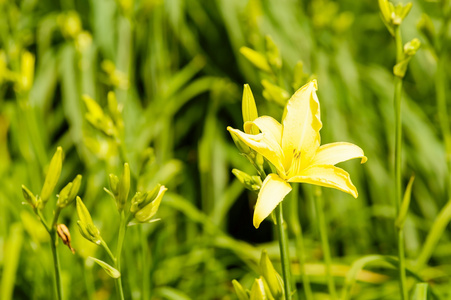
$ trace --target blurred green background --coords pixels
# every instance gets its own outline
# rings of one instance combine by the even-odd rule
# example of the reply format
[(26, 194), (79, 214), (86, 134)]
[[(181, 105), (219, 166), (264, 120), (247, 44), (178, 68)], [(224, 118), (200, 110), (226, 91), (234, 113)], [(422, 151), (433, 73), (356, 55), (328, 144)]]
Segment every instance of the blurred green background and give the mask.
[[(394, 41), (380, 19), (377, 1), (211, 0), (116, 0), (59, 0), (2, 0), (0, 6), (0, 257), (1, 299), (53, 299), (53, 269), (48, 237), (30, 207), (22, 204), (21, 183), (38, 192), (42, 185), (48, 164), (57, 146), (64, 147), (65, 159), (57, 191), (79, 173), (83, 175), (81, 195), (105, 240), (114, 244), (118, 223), (117, 211), (112, 199), (103, 191), (110, 173), (120, 174), (123, 159), (129, 162), (137, 190), (150, 189), (160, 182), (169, 188), (157, 215), (161, 221), (147, 225), (130, 227), (123, 251), (123, 281), (127, 299), (235, 299), (231, 280), (236, 279), (249, 289), (258, 272), (257, 263), (262, 249), (266, 249), (279, 271), (279, 254), (271, 222), (265, 221), (257, 231), (252, 225), (252, 209), (257, 196), (246, 190), (230, 172), (233, 167), (254, 174), (252, 166), (240, 155), (225, 127), (242, 128), (241, 97), (243, 84), (250, 83), (260, 114), (269, 114), (280, 120), (282, 106), (271, 97), (263, 97), (262, 80), (272, 81), (272, 77), (258, 70), (239, 52), (243, 45), (265, 54), (265, 38), (268, 34), (280, 51), (283, 65), (278, 78), (289, 95), (311, 76), (317, 77), (323, 125), (322, 143), (345, 141), (360, 145), (369, 160), (364, 166), (355, 161), (343, 164), (360, 193), (357, 199), (339, 191), (323, 189), (326, 216), (337, 284), (340, 289), (352, 261), (369, 254), (396, 255), (396, 247), (393, 170), (394, 143), (393, 82), (392, 68), (395, 63)], [(405, 43), (418, 36), (423, 46), (412, 60), (404, 82), (403, 109), (404, 148), (402, 173), (405, 184), (415, 174), (411, 205), (405, 227), (408, 265), (443, 299), (450, 297), (451, 249), (449, 221), (451, 207), (446, 207), (450, 181), (436, 98), (436, 69), (438, 62), (449, 66), (449, 55), (437, 55), (436, 41), (449, 46), (449, 18), (442, 9), (448, 2), (413, 1), (413, 8), (401, 27)], [(109, 299), (115, 297), (114, 282), (97, 266), (86, 260), (87, 256), (108, 257), (101, 249), (83, 240), (77, 229), (75, 207), (64, 209), (61, 220), (71, 229), (75, 256), (61, 244), (59, 248), (65, 299)], [(317, 299), (328, 299), (322, 252), (310, 185), (301, 185), (299, 201), (296, 206), (304, 232), (307, 269)], [(82, 95), (89, 95), (107, 111), (107, 94), (113, 90), (123, 110), (124, 138), (121, 148), (113, 141), (93, 128), (86, 120)], [(356, 299), (399, 299), (397, 271), (383, 263), (372, 266), (366, 277), (362, 275), (353, 291)], [(298, 283), (297, 297), (303, 298), (302, 287), (293, 243), (293, 272)], [(300, 60), (304, 75), (293, 85), (293, 70)], [(419, 21), (436, 27), (435, 32), (417, 26)], [(35, 62), (26, 59), (26, 51), (34, 54)], [(450, 81), (446, 80), (445, 90), (449, 96)], [(417, 282), (409, 276), (409, 286)], [(45, 213), (52, 213), (50, 204)]]

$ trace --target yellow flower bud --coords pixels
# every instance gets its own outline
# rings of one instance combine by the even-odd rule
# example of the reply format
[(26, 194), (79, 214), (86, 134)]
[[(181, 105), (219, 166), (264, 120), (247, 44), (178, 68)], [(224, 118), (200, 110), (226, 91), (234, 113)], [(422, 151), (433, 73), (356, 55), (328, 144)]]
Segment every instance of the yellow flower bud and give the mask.
[(264, 250), (261, 255), (260, 266), (261, 272), (271, 292), (272, 296), (276, 299), (281, 298), (284, 292), (283, 287), (283, 283), (282, 279), (273, 266), (268, 256), (266, 251)]
[(237, 295), (238, 300), (249, 300), (249, 298), (247, 294), (242, 286), (238, 281), (234, 279), (233, 281), (232, 279), (232, 283), (234, 287), (236, 295)]
[[(258, 118), (258, 113), (254, 97), (251, 90), (249, 85), (245, 83), (244, 87), (242, 99), (242, 107), (243, 123), (245, 123), (249, 121), (253, 121)], [(253, 125), (248, 133), (251, 134), (258, 134), (259, 132), (258, 128), (254, 125)]]
[(56, 152), (51, 160), (50, 164), (44, 184), (41, 191), (40, 198), (42, 202), (40, 205), (43, 207), (49, 199), (59, 179), (61, 173), (63, 157), (63, 151), (61, 147), (58, 147)]
[(81, 180), (82, 176), (78, 175), (74, 178), (73, 182), (68, 183), (60, 192), (58, 196), (57, 205), (58, 207), (63, 208), (71, 204), (72, 202), (75, 198), (79, 190), (81, 184)]
[(102, 240), (100, 234), (100, 232), (94, 224), (90, 214), (80, 197), (77, 196), (76, 200), (77, 206), (77, 212), (79, 219), (77, 222), (80, 232), (84, 238), (100, 246)]
[(247, 47), (241, 47), (240, 49), (240, 53), (247, 58), (249, 62), (251, 62), (254, 66), (263, 71), (270, 73), (272, 73), (271, 67), (270, 66), (265, 56), (258, 52), (254, 50)]
[(236, 177), (243, 185), (246, 188), (252, 191), (257, 192), (260, 190), (262, 183), (261, 178), (258, 176), (252, 176), (244, 172), (237, 169), (233, 169), (232, 172)]

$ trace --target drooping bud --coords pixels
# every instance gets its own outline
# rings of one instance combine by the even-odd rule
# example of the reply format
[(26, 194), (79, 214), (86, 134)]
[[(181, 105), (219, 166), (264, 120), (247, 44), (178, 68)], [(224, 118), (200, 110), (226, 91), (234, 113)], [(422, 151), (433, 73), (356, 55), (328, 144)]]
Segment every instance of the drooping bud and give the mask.
[(59, 237), (60, 237), (64, 244), (68, 246), (68, 247), (74, 255), (75, 253), (75, 251), (71, 245), (71, 237), (70, 232), (66, 225), (64, 224), (58, 224), (57, 227), (57, 233)]
[(17, 89), (21, 92), (28, 92), (31, 88), (33, 84), (34, 78), (35, 62), (35, 58), (33, 54), (27, 51), (24, 51), (21, 56), (21, 70), (19, 80), (17, 84)]
[(265, 249), (262, 253), (260, 263), (260, 267), (262, 275), (266, 282), (273, 297), (276, 299), (282, 298), (284, 292), (283, 287), (283, 283), (282, 279), (273, 266), (267, 254)]
[(246, 188), (254, 192), (258, 192), (260, 190), (262, 183), (261, 178), (258, 176), (252, 176), (242, 171), (237, 169), (233, 169), (232, 172), (236, 177), (243, 185)]
[(38, 203), (35, 195), (24, 185), (22, 185), (22, 189), (23, 195), (25, 199), (33, 208), (34, 209), (37, 207)]
[(41, 191), (40, 198), (41, 202), (40, 205), (42, 209), (46, 203), (49, 199), (59, 179), (61, 173), (63, 157), (63, 151), (61, 147), (58, 147), (56, 152), (51, 160), (44, 184)]
[(77, 206), (77, 212), (79, 219), (77, 222), (80, 232), (84, 238), (100, 246), (102, 239), (100, 235), (100, 232), (94, 224), (90, 214), (80, 197), (77, 196), (76, 200)]

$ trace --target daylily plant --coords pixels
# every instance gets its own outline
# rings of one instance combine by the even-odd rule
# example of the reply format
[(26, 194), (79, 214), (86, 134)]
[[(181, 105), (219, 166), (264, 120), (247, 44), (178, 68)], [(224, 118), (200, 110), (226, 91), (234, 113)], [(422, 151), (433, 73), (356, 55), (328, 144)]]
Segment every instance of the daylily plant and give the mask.
[[(361, 163), (365, 163), (367, 160), (362, 149), (354, 144), (343, 142), (331, 143), (320, 146), (320, 136), (319, 132), (322, 126), (320, 118), (320, 107), (316, 92), (318, 83), (314, 79), (299, 89), (288, 101), (281, 124), (270, 116), (261, 116), (252, 121), (244, 122), (244, 132), (230, 127), (227, 128), (229, 132), (265, 158), (274, 166), (274, 171), (265, 178), (259, 192), (253, 219), (254, 226), (258, 228), (260, 224), (277, 206), (291, 190), (290, 182), (307, 183), (338, 189), (357, 197), (358, 193), (356, 188), (351, 181), (349, 174), (344, 170), (335, 166), (335, 164), (355, 158), (361, 158)], [(256, 131), (254, 125), (261, 131), (257, 134), (251, 134)]]

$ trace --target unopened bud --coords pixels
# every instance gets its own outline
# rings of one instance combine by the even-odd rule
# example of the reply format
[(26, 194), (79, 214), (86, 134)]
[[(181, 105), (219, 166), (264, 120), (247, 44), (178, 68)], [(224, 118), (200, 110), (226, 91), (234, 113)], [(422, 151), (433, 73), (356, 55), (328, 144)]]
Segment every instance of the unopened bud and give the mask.
[(79, 219), (77, 222), (80, 232), (84, 238), (100, 246), (102, 240), (100, 234), (100, 232), (94, 224), (90, 214), (80, 197), (77, 196), (76, 200), (77, 206), (77, 212)]
[(264, 87), (264, 89), (263, 96), (269, 101), (273, 101), (279, 104), (280, 105), (285, 107), (285, 106), (287, 102), (290, 97), (290, 95), (287, 91), (280, 87), (272, 83), (265, 79), (261, 82)]
[(276, 69), (281, 69), (282, 65), (282, 60), (279, 49), (278, 48), (272, 39), (268, 34), (265, 38), (266, 46), (266, 55), (268, 59), (269, 64), (275, 68)]
[(233, 281), (232, 279), (232, 283), (234, 287), (236, 295), (238, 299), (239, 300), (249, 300), (249, 298), (246, 292), (242, 286), (238, 281), (234, 279)]
[(61, 147), (58, 147), (56, 152), (51, 160), (45, 181), (41, 191), (40, 198), (42, 202), (40, 205), (43, 207), (49, 199), (59, 179), (61, 173), (63, 157), (63, 151)]
[[(242, 99), (242, 107), (243, 123), (245, 123), (249, 121), (253, 121), (258, 118), (258, 113), (254, 97), (251, 90), (250, 86), (247, 84), (245, 84), (244, 87)], [(251, 134), (258, 134), (259, 132), (258, 128), (254, 125), (250, 128), (249, 132), (245, 130), (246, 133)]]
[(72, 203), (77, 195), (78, 192), (81, 184), (81, 180), (82, 176), (81, 175), (77, 175), (72, 182), (68, 183), (60, 192), (58, 196), (57, 205), (58, 207), (62, 208), (66, 207)]
[(118, 193), (116, 200), (117, 206), (119, 211), (122, 211), (127, 201), (130, 188), (130, 168), (128, 163), (124, 163), (124, 169), (120, 180), (117, 187), (117, 195)]
[(264, 250), (261, 255), (260, 266), (261, 272), (271, 292), (272, 296), (276, 299), (282, 298), (283, 292), (283, 283), (282, 279), (273, 266), (268, 256), (266, 251)]
[(87, 257), (91, 259), (104, 269), (104, 270), (110, 277), (115, 278), (119, 278), (121, 275), (121, 273), (115, 268), (103, 261), (93, 257)]
[(263, 71), (270, 73), (272, 73), (271, 67), (270, 66), (265, 56), (258, 52), (254, 50), (247, 47), (241, 47), (240, 49), (240, 53), (247, 58), (249, 62), (251, 62), (254, 66)]
[(409, 42), (404, 45), (404, 52), (406, 55), (411, 56), (415, 55), (415, 54), (420, 47), (421, 43), (418, 38), (414, 38), (413, 40)]
[(258, 176), (252, 176), (242, 171), (237, 169), (233, 169), (232, 172), (236, 177), (243, 185), (246, 188), (252, 191), (257, 192), (260, 190), (262, 183), (261, 178)]
[(233, 128), (229, 126), (227, 129), (230, 133), (233, 140), (237, 148), (241, 153), (246, 154), (250, 154), (252, 151), (235, 133)]
[(255, 279), (254, 283), (251, 289), (250, 298), (250, 300), (267, 300), (267, 297), (263, 280), (262, 278), (257, 278), (259, 279)]

